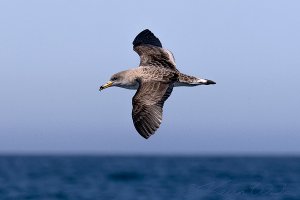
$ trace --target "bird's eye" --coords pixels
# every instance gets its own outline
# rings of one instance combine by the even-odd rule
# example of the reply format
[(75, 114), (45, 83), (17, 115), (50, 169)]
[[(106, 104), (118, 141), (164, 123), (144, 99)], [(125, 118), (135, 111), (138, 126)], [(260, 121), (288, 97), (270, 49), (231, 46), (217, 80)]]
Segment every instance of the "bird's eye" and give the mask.
[(113, 81), (117, 80), (117, 77), (113, 77), (112, 76), (111, 81)]

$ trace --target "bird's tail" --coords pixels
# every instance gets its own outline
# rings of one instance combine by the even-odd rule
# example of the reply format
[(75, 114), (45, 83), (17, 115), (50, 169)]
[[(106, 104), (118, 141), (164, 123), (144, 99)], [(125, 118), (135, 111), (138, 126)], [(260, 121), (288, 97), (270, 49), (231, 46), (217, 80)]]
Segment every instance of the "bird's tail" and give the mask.
[(198, 78), (184, 74), (180, 73), (179, 76), (179, 81), (174, 85), (177, 86), (191, 86), (204, 85), (217, 84), (214, 81), (206, 79), (200, 78)]
[(211, 80), (199, 78), (197, 81), (198, 84), (201, 85), (206, 85), (215, 84), (217, 83)]

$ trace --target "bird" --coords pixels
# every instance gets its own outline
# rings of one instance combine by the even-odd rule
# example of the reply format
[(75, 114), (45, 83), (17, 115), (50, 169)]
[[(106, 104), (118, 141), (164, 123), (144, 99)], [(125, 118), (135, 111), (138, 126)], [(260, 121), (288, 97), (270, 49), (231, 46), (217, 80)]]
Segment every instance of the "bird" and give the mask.
[(191, 87), (201, 85), (207, 85), (215, 84), (217, 83), (209, 79), (199, 78), (181, 73), (176, 67), (175, 59), (171, 51), (163, 47), (160, 41), (149, 29), (145, 29), (137, 35), (133, 41), (133, 50), (140, 56), (140, 62), (138, 67), (119, 72), (111, 76), (110, 80), (105, 84), (100, 87), (100, 91), (113, 86), (119, 87), (127, 89), (137, 90), (132, 99), (132, 118), (134, 126), (137, 131), (143, 138), (147, 139), (154, 134), (159, 127), (162, 121), (163, 107), (165, 102), (171, 94), (174, 87), (184, 86)]

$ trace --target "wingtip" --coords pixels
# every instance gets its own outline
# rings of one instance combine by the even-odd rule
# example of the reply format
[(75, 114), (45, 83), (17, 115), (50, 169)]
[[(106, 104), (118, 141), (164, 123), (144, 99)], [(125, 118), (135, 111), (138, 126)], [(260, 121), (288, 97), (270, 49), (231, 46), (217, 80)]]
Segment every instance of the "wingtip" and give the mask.
[(149, 29), (145, 29), (141, 32), (148, 32), (148, 31), (152, 33)]
[(159, 47), (163, 48), (162, 47), (162, 45), (159, 39), (148, 29), (145, 29), (137, 35), (134, 40), (132, 44), (133, 44), (134, 47), (144, 44), (147, 44)]
[(144, 139), (148, 140), (150, 137), (151, 136), (147, 136), (141, 135)]

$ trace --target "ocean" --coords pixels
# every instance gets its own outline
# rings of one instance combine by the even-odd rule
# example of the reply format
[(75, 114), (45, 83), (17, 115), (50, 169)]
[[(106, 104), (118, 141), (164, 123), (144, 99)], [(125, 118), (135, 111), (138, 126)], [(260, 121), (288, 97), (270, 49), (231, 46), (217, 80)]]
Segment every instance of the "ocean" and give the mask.
[(272, 157), (204, 156), (0, 156), (0, 200), (103, 200), (211, 200), (300, 200), (300, 157)]

